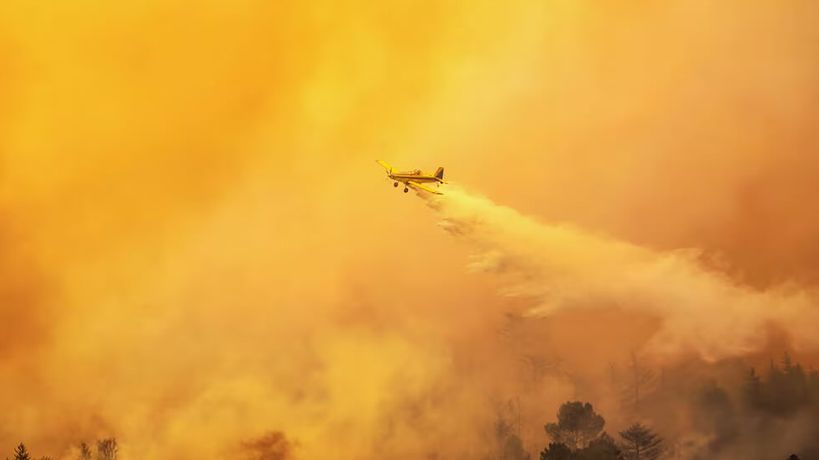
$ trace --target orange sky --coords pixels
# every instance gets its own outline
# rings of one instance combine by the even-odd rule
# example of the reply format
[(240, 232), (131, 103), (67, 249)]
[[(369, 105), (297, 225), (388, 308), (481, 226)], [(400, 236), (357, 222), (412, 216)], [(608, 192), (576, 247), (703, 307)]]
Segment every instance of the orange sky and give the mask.
[[(698, 248), (735, 279), (759, 288), (790, 280), (810, 288), (819, 278), (819, 220), (815, 211), (819, 106), (819, 4), (806, 0), (702, 1), (394, 2), (141, 1), (133, 2), (8, 0), (0, 4), (0, 377), (0, 449), (25, 439), (38, 452), (60, 458), (79, 440), (117, 434), (127, 458), (184, 459), (222, 454), (269, 430), (282, 430), (297, 443), (296, 458), (317, 459), (330, 446), (343, 459), (371, 459), (386, 451), (410, 460), (438, 450), (444, 458), (480, 453), (481, 424), (493, 418), (492, 401), (508, 398), (523, 384), (497, 378), (516, 366), (515, 350), (496, 346), (506, 311), (520, 306), (499, 294), (499, 279), (465, 270), (472, 248), (440, 231), (436, 215), (421, 201), (394, 191), (373, 159), (383, 158), (399, 167), (432, 169), (443, 164), (450, 180), (541, 221), (570, 222), (589, 231), (660, 250)], [(537, 390), (546, 415), (574, 392), (572, 383), (555, 377)], [(616, 356), (647, 339), (624, 332)], [(589, 370), (611, 358), (604, 347), (590, 351)], [(583, 328), (568, 317), (562, 333)]]

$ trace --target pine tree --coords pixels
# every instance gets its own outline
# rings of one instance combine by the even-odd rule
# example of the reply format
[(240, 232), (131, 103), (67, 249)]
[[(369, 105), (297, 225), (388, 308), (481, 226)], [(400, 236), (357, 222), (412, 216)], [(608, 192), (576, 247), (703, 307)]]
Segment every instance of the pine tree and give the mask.
[(564, 444), (572, 450), (584, 448), (601, 432), (605, 424), (604, 418), (595, 412), (591, 404), (578, 401), (565, 402), (560, 408), (557, 415), (558, 423), (548, 423), (545, 427), (546, 432), (555, 442)]
[(15, 453), (14, 460), (31, 460), (31, 458), (26, 448), (23, 443), (20, 443), (17, 447), (15, 451)]
[(636, 423), (619, 434), (625, 441), (623, 445), (623, 450), (625, 454), (625, 458), (629, 460), (656, 460), (662, 454), (662, 438), (640, 423)]

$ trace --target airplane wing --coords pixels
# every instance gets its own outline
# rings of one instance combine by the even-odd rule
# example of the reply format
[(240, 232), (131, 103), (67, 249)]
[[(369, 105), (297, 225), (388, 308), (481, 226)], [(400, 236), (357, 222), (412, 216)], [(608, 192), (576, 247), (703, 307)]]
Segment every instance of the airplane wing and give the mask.
[(433, 194), (442, 195), (443, 193), (427, 186), (421, 183), (413, 181), (409, 181), (408, 180), (407, 185), (415, 189), (419, 189)]
[(390, 165), (386, 162), (382, 160), (376, 160), (376, 162), (387, 170), (387, 172), (392, 172), (393, 169), (391, 165)]

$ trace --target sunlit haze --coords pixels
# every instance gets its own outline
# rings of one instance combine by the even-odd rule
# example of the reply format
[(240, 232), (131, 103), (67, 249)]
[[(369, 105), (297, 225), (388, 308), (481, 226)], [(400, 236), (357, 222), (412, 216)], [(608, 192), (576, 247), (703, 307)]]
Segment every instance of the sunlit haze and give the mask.
[[(189, 1), (0, 1), (0, 458), (23, 442), (37, 459), (76, 460), (81, 443), (116, 438), (121, 460), (416, 460), (511, 460), (505, 428), (534, 460), (552, 441), (544, 428), (565, 401), (591, 401), (613, 437), (637, 420), (663, 435), (666, 459), (786, 459), (791, 453), (819, 452), (819, 405), (780, 414), (768, 426), (743, 408), (742, 380), (752, 366), (764, 375), (786, 352), (808, 372), (819, 363), (819, 212), (819, 3), (807, 0), (531, 1)], [(376, 158), (405, 170), (446, 168), (442, 195), (393, 187)], [(636, 412), (623, 409), (622, 389), (637, 363), (653, 371), (655, 396)], [(698, 396), (710, 384), (723, 389), (732, 405), (733, 438), (711, 425), (713, 399)]]

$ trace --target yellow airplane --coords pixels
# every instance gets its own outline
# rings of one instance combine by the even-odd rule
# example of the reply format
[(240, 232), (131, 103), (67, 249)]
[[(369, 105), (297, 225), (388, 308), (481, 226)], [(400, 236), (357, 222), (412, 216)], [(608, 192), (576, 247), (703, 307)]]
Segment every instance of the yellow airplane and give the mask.
[(388, 177), (394, 181), (393, 186), (397, 188), (400, 182), (404, 184), (404, 193), (408, 192), (410, 187), (417, 190), (423, 190), (430, 193), (441, 195), (441, 192), (427, 186), (425, 183), (435, 183), (437, 187), (441, 184), (447, 183), (443, 180), (444, 172), (444, 167), (438, 167), (433, 175), (424, 174), (421, 170), (417, 170), (400, 172), (396, 172), (391, 165), (382, 160), (375, 160), (378, 164), (385, 168)]

